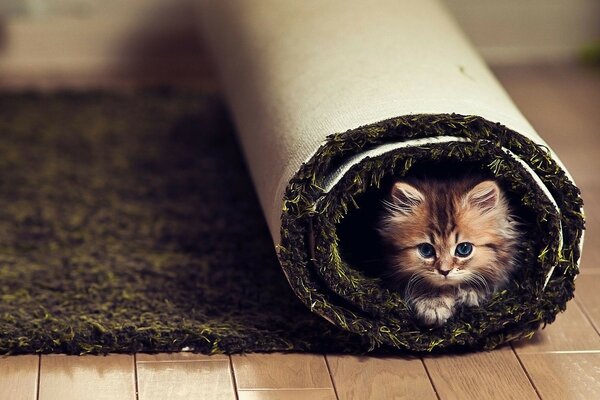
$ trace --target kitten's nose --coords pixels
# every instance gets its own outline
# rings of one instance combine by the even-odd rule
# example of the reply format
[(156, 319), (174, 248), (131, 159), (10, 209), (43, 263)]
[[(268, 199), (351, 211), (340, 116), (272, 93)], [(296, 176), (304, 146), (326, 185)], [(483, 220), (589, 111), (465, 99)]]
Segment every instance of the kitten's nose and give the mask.
[(444, 276), (447, 276), (449, 274), (450, 270), (445, 270), (439, 269), (438, 272)]

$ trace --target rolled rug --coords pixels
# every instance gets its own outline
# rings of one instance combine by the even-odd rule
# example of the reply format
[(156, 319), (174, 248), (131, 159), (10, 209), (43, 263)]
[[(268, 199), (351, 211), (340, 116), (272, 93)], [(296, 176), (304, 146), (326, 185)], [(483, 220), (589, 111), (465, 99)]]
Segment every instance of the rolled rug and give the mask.
[[(387, 345), (403, 349), (423, 351), (461, 346), (490, 349), (510, 340), (532, 335), (542, 324), (551, 323), (573, 295), (583, 236), (584, 222), (580, 192), (561, 162), (524, 118), (442, 5), (432, 0), (320, 1), (240, 0), (223, 2), (206, 0), (200, 4), (203, 33), (214, 60), (248, 165), (284, 273), (294, 293), (310, 310), (338, 326), (369, 339), (372, 348)], [(506, 289), (497, 292), (486, 304), (461, 312), (442, 326), (433, 328), (419, 326), (401, 293), (392, 289), (368, 266), (377, 246), (373, 244), (372, 214), (391, 182), (421, 169), (464, 169), (475, 169), (493, 176), (527, 220), (522, 263)]]

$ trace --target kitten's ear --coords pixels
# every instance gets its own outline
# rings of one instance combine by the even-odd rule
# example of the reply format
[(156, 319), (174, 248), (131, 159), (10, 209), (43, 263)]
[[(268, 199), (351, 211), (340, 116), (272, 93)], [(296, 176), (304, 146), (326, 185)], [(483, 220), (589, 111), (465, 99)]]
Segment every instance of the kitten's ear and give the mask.
[(395, 210), (399, 211), (404, 214), (409, 214), (424, 201), (424, 198), (420, 191), (414, 187), (404, 182), (396, 182), (392, 188), (391, 193), (392, 202)]
[(466, 202), (469, 206), (477, 208), (484, 213), (490, 212), (498, 206), (500, 199), (500, 188), (493, 180), (487, 180), (480, 183), (470, 190), (465, 197)]

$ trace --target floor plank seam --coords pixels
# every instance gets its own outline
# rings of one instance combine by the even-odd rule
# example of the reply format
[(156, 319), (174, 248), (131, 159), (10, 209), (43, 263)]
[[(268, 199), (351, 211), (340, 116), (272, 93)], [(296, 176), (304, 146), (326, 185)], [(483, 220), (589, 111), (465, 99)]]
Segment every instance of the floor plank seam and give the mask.
[(333, 375), (330, 367), (327, 355), (323, 354), (323, 356), (325, 360), (325, 362), (329, 375), (332, 386), (335, 396), (336, 399), (340, 400)]
[(222, 362), (226, 363), (229, 361), (226, 359), (213, 359), (215, 360), (209, 359), (204, 360), (202, 359), (197, 359), (195, 360), (161, 360), (151, 361), (149, 360), (137, 361), (138, 364), (147, 364), (180, 363), (193, 363), (214, 362)]
[(424, 368), (430, 383), (435, 394), (438, 400), (441, 400), (441, 397), (435, 384), (428, 369), (424, 359), (423, 357), (420, 357), (421, 362)]
[(598, 350), (575, 350), (553, 351), (525, 351), (521, 353), (526, 356), (531, 355), (556, 354), (554, 355), (566, 354), (564, 355), (585, 354), (600, 354), (600, 349)]
[(290, 387), (283, 387), (279, 388), (256, 388), (238, 389), (238, 392), (244, 392), (265, 391), (263, 392), (272, 391), (302, 391), (325, 390), (332, 390), (332, 388), (330, 387), (312, 387), (308, 388)]
[(539, 399), (543, 399), (538, 389), (533, 380), (522, 361), (518, 353), (516, 352), (514, 347), (512, 343), (510, 345), (513, 353), (515, 356), (518, 362), (525, 374), (530, 384), (534, 390)]
[(228, 355), (229, 366), (230, 376), (232, 382), (235, 398), (237, 400), (239, 400), (239, 397), (237, 385), (235, 373), (232, 360), (231, 355)]
[(134, 370), (134, 374), (135, 394), (135, 399), (138, 400), (139, 400), (139, 390), (138, 375), (137, 356), (134, 352), (133, 356)]
[(39, 400), (40, 398), (40, 392), (41, 372), (41, 355), (38, 355), (38, 362), (37, 375), (37, 379), (36, 386), (37, 384), (36, 391), (36, 400)]

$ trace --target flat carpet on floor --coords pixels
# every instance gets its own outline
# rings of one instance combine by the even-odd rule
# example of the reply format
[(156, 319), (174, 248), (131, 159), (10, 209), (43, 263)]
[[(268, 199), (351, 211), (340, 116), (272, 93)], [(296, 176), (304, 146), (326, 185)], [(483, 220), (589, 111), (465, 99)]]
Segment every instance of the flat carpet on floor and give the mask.
[(227, 116), (217, 95), (154, 90), (127, 94), (85, 93), (34, 94), (0, 94), (0, 353), (90, 353), (191, 350), (204, 353), (252, 351), (300, 351), (359, 352), (368, 350), (369, 344), (358, 336), (344, 332), (311, 312), (294, 296), (281, 270), (251, 182)]

